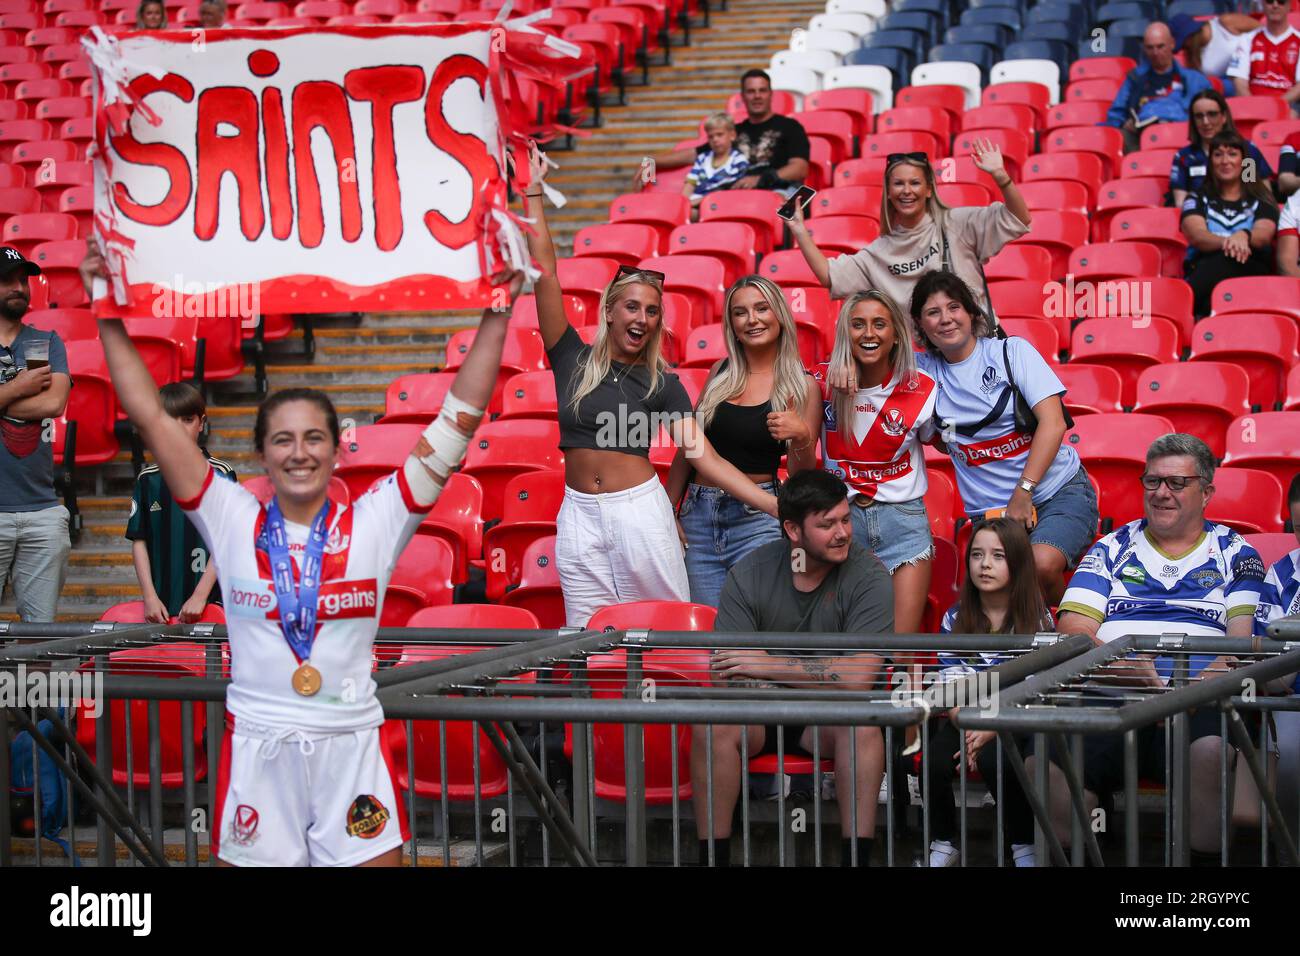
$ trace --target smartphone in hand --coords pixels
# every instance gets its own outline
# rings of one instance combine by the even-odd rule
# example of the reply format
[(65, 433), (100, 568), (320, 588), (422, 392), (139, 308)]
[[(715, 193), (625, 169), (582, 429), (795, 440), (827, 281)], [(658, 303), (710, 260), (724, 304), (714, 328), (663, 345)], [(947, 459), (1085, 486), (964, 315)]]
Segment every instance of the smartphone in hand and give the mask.
[(800, 186), (796, 192), (777, 210), (778, 217), (786, 221), (793, 220), (796, 208), (802, 207), (805, 211), (817, 192), (806, 186)]

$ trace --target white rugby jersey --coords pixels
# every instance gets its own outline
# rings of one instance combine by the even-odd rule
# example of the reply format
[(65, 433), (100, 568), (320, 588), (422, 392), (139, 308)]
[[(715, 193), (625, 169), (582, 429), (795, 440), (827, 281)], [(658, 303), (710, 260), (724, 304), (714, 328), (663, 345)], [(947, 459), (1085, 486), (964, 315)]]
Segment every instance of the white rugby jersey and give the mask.
[[(1255, 614), (1265, 570), (1259, 554), (1238, 533), (1227, 527), (1206, 521), (1202, 538), (1187, 554), (1175, 558), (1164, 553), (1147, 537), (1145, 519), (1128, 523), (1096, 543), (1080, 563), (1060, 604), (1059, 613), (1076, 612), (1100, 622), (1097, 638), (1107, 642), (1125, 635), (1185, 634), (1189, 636), (1225, 636), (1229, 620)], [(1167, 658), (1157, 659), (1157, 671), (1167, 678), (1173, 667)], [(1214, 657), (1193, 656), (1193, 674)]]
[(893, 377), (882, 386), (859, 389), (854, 398), (855, 413), (852, 429), (842, 428), (836, 417), (834, 395), (827, 381), (828, 363), (823, 363), (814, 370), (814, 378), (821, 389), (823, 400), (822, 440), (824, 469), (844, 480), (848, 487), (850, 499), (860, 494), (872, 500), (890, 503), (909, 501), (923, 497), (928, 487), (922, 444), (933, 432), (932, 418), (936, 399), (935, 381), (920, 371), (904, 383)]
[[(343, 733), (378, 727), (384, 720), (372, 677), (372, 650), (387, 584), (399, 555), (430, 508), (417, 505), (401, 468), (345, 507), (331, 501), (327, 522), (329, 535), (323, 557), (316, 634), (309, 662), (321, 673), (321, 690), (311, 697), (300, 696), (290, 682), (299, 663), (280, 630), (277, 600), (263, 533), (267, 512), (252, 493), (235, 483), (214, 480), (210, 470), (198, 497), (178, 503), (199, 529), (218, 568), (231, 651), (231, 680), (226, 703), (237, 729), (250, 727), (322, 733)], [(310, 528), (285, 520), (285, 528), (296, 579)]]
[(1300, 614), (1300, 548), (1297, 548), (1278, 560), (1268, 571), (1263, 584), (1255, 620), (1255, 635), (1266, 636), (1267, 625), (1273, 620), (1281, 617)]

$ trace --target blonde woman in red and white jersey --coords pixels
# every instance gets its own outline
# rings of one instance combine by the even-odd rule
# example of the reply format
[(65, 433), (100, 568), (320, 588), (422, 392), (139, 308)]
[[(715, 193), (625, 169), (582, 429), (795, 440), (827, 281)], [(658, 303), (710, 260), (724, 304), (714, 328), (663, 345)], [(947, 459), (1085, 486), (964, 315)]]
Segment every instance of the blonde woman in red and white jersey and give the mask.
[[(119, 320), (101, 319), (98, 327), (118, 399), (157, 463), (174, 498), (200, 531), (216, 564), (226, 610), (232, 674), (227, 696), (228, 723), (217, 780), (212, 848), (223, 864), (250, 866), (399, 866), (408, 824), (390, 763), (378, 739), (383, 716), (371, 675), (373, 647), (387, 584), (398, 558), (461, 458), (491, 396), (510, 313), (485, 311), (475, 341), (440, 411), (400, 468), (346, 506), (330, 501), (327, 492), (338, 454), (339, 420), (327, 395), (311, 389), (290, 389), (273, 394), (259, 406), (254, 432), (254, 447), (276, 493), (265, 506), (240, 484), (215, 480), (207, 458), (164, 410), (153, 380)], [(88, 291), (95, 277), (108, 277), (103, 258), (93, 241), (81, 269)], [(496, 277), (517, 294), (521, 275)]]
[[(854, 535), (860, 544), (874, 552), (892, 576), (895, 601), (895, 632), (914, 633), (920, 631), (930, 580), (933, 543), (923, 496), (928, 488), (922, 445), (932, 435), (932, 418), (936, 396), (934, 380), (916, 369), (909, 321), (885, 293), (875, 290), (853, 294), (842, 304), (831, 358), (814, 371), (823, 393), (822, 466), (848, 484)], [(856, 381), (856, 392), (832, 390), (831, 381)]]

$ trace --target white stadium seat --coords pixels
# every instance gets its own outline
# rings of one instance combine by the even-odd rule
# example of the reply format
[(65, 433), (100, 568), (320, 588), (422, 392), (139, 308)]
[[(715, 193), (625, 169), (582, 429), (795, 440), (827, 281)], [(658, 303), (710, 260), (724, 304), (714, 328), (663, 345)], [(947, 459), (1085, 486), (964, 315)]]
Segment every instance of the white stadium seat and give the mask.
[(772, 90), (785, 90), (796, 94), (800, 97), (809, 93), (822, 89), (822, 82), (821, 75), (811, 70), (791, 67), (769, 69)]
[(911, 85), (953, 85), (962, 87), (966, 94), (966, 108), (970, 109), (979, 106), (982, 88), (980, 67), (976, 64), (962, 61), (922, 63), (912, 70)]
[[(804, 50), (825, 50), (833, 52), (842, 57), (860, 48), (861, 44), (859, 38), (853, 34), (843, 30), (809, 30), (801, 33), (799, 43)], [(793, 42), (790, 49), (799, 49), (801, 47)]]
[(1001, 61), (994, 65), (990, 74), (990, 83), (1017, 82), (1036, 82), (1048, 87), (1051, 105), (1060, 103), (1060, 69), (1058, 64), (1053, 61), (1044, 59), (1015, 59)]
[(824, 89), (851, 88), (868, 89), (873, 95), (874, 111), (878, 113), (891, 108), (893, 104), (893, 75), (888, 68), (876, 65), (851, 65), (839, 67), (824, 75)]
[(876, 20), (883, 18), (889, 10), (885, 0), (828, 0), (825, 11), (829, 14), (858, 13), (867, 15)]
[(771, 69), (793, 68), (813, 71), (819, 75), (841, 66), (842, 59), (840, 55), (828, 50), (812, 50), (800, 51), (784, 50), (776, 53), (771, 57)]
[(828, 30), (846, 31), (859, 38), (874, 31), (875, 27), (875, 21), (872, 17), (858, 13), (826, 13), (813, 16), (809, 22), (809, 31)]

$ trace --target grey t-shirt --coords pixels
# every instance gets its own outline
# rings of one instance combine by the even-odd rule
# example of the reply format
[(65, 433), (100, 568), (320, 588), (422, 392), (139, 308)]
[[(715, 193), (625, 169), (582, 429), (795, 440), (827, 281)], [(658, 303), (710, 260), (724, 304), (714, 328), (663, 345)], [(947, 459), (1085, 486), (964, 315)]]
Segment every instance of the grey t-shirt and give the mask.
[(894, 632), (894, 599), (890, 576), (877, 556), (853, 541), (846, 562), (833, 569), (814, 592), (799, 592), (794, 585), (789, 542), (783, 539), (759, 547), (731, 568), (722, 590), (714, 627), (715, 631), (798, 632), (833, 632), (875, 635)]
[[(0, 512), (31, 512), (53, 507), (61, 503), (54, 493), (52, 443), (45, 439), (45, 428), (41, 422), (19, 422), (4, 416), (0, 425)], [(10, 347), (0, 346), (0, 365), (19, 368), (26, 368), (25, 349), (28, 342), (48, 340), (50, 369), (54, 373), (69, 374), (65, 347), (57, 333), (41, 331), (24, 324)]]

